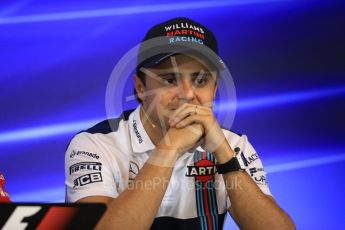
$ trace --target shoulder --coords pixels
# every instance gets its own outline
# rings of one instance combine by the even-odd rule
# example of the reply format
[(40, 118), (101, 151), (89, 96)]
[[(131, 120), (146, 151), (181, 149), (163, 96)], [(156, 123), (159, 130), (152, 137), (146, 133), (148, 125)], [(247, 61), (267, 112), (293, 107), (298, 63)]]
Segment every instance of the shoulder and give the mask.
[(223, 134), (224, 132), (225, 137), (229, 143), (233, 150), (234, 148), (235, 152), (243, 152), (248, 155), (256, 154), (256, 152), (254, 148), (249, 141), (247, 136), (245, 134), (241, 134), (233, 131), (222, 128)]
[(65, 160), (68, 161), (75, 157), (81, 160), (85, 160), (86, 155), (96, 158), (100, 158), (111, 160), (116, 158), (118, 161), (127, 156), (122, 153), (128, 153), (130, 149), (130, 137), (127, 123), (129, 116), (133, 110), (129, 110), (124, 112), (120, 117), (111, 119), (104, 120), (98, 123), (92, 127), (88, 129), (82, 131), (76, 134), (67, 145), (66, 150)]
[(235, 131), (223, 128), (222, 129), (222, 130), (227, 140), (231, 142), (238, 142), (240, 139), (245, 138), (246, 138), (246, 135), (236, 132)]
[(118, 136), (123, 136), (124, 138), (124, 132), (126, 132), (126, 122), (128, 121), (130, 114), (135, 110), (127, 110), (122, 113), (119, 117), (115, 118), (107, 119), (102, 121), (87, 129), (81, 131), (76, 134), (71, 140), (69, 144), (74, 144), (75, 142), (79, 142), (84, 143), (94, 139), (100, 140), (105, 139), (107, 139), (108, 134), (118, 134)]
[(123, 121), (128, 121), (130, 114), (135, 110), (131, 109), (133, 110), (128, 110), (123, 112), (118, 118), (107, 119), (102, 121), (98, 123), (92, 127), (86, 130), (80, 132), (77, 134), (84, 132), (91, 134), (101, 133), (102, 134), (107, 134), (111, 132), (115, 132), (118, 131), (120, 122)]

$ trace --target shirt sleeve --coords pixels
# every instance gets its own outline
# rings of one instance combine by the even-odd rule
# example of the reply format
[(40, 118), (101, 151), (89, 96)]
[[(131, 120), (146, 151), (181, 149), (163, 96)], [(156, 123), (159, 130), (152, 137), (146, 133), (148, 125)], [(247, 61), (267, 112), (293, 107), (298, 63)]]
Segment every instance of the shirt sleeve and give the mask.
[[(250, 144), (246, 135), (242, 135), (238, 138), (230, 137), (229, 141), (231, 146), (235, 152), (238, 159), (244, 163), (245, 167), (245, 171), (249, 174), (252, 179), (264, 194), (272, 196), (269, 188), (265, 171), (261, 160), (258, 154), (251, 144)], [(231, 204), (229, 199), (227, 196), (227, 207), (230, 208)], [(232, 140), (237, 139), (236, 142)]]
[(66, 202), (70, 203), (78, 201), (80, 199), (90, 196), (106, 196), (114, 198), (118, 196), (118, 191), (116, 181), (116, 162), (110, 162), (109, 156), (104, 152), (105, 150), (98, 145), (92, 135), (96, 134), (80, 133), (75, 136), (70, 143), (66, 151), (65, 158), (65, 174), (66, 196)]
[(272, 196), (272, 195), (269, 188), (265, 171), (261, 160), (258, 154), (250, 143), (245, 135), (242, 135), (237, 145), (234, 150), (235, 150), (238, 159), (243, 161), (244, 164), (246, 168), (246, 172), (250, 175), (253, 180), (261, 190), (264, 194)]

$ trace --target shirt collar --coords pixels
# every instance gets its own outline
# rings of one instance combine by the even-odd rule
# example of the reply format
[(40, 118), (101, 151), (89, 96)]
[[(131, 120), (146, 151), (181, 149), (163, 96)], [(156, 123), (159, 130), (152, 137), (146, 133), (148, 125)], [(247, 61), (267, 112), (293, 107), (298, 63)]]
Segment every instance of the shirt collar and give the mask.
[(140, 111), (141, 105), (140, 105), (130, 114), (128, 122), (130, 134), (131, 143), (133, 151), (133, 152), (137, 153), (141, 153), (149, 151), (154, 149), (156, 147), (155, 146), (152, 142), (143, 126), (140, 116)]

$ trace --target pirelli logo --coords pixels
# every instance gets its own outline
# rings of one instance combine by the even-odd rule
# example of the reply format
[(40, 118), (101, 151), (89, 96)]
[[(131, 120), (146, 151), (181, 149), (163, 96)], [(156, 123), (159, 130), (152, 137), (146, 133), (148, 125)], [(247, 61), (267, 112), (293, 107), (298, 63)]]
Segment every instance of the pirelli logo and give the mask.
[(73, 164), (69, 169), (70, 175), (76, 172), (84, 170), (95, 171), (101, 171), (102, 169), (102, 164), (99, 162), (81, 162), (79, 163)]

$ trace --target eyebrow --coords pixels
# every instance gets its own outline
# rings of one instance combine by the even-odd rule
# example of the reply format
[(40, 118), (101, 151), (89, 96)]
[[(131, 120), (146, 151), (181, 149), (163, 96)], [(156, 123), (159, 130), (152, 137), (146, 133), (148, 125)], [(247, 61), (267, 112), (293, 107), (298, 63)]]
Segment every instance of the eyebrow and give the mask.
[(165, 73), (157, 74), (158, 77), (166, 77), (178, 75), (181, 75), (181, 73), (177, 72), (169, 72)]
[[(163, 77), (176, 76), (176, 75), (181, 76), (182, 74), (178, 72), (169, 72), (165, 73), (157, 74), (158, 77)], [(196, 71), (198, 72), (194, 72), (190, 74), (190, 76), (195, 77), (199, 76), (201, 71)], [(210, 71), (204, 71), (203, 70), (202, 75), (212, 75), (212, 72)]]
[(210, 71), (202, 71), (202, 74), (201, 71), (197, 72), (195, 72), (191, 74), (191, 76), (196, 77), (198, 77), (200, 74), (205, 75), (211, 75), (212, 77), (212, 72)]

